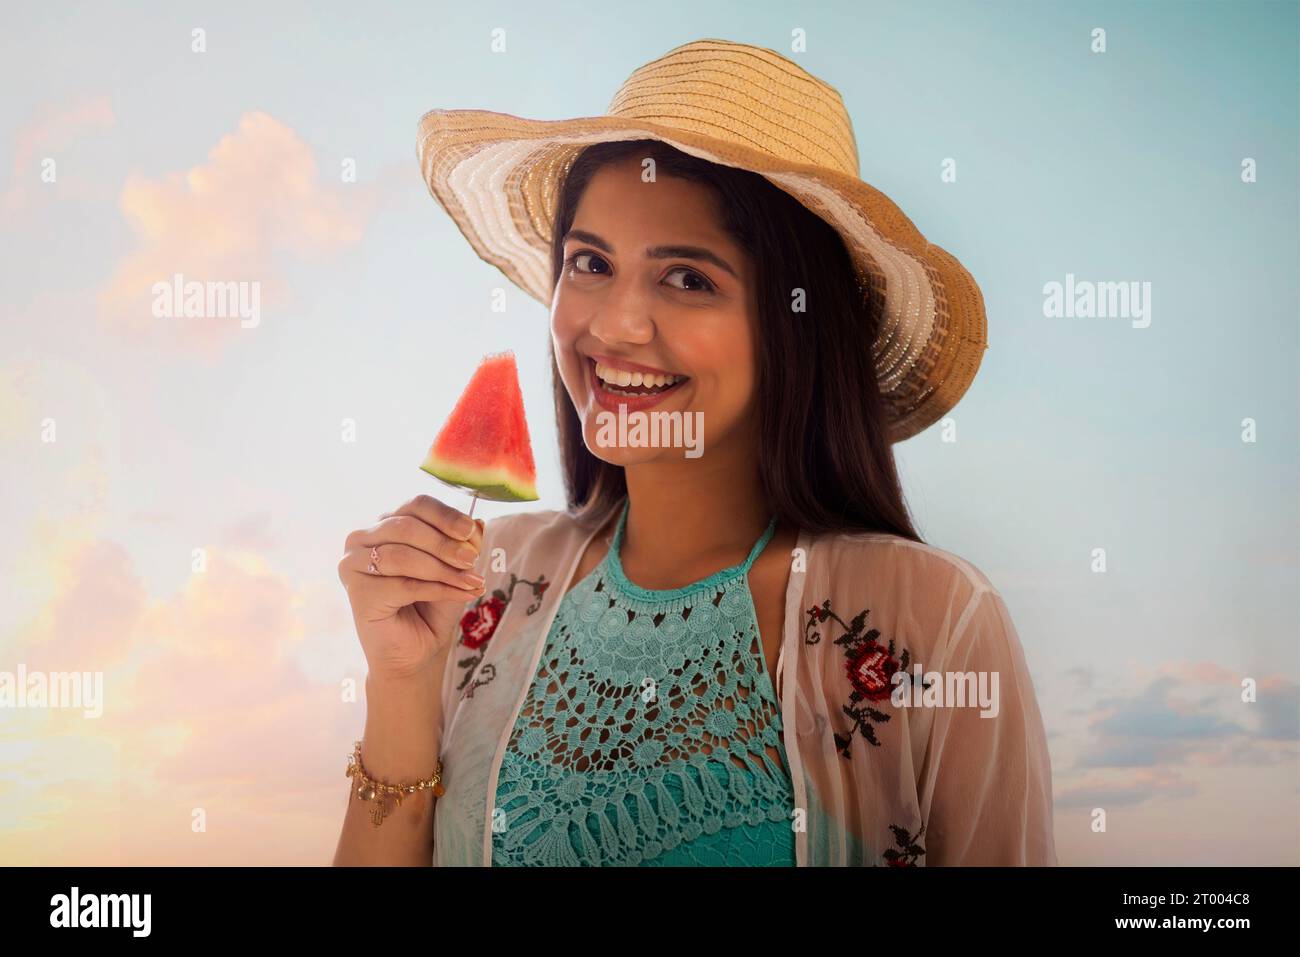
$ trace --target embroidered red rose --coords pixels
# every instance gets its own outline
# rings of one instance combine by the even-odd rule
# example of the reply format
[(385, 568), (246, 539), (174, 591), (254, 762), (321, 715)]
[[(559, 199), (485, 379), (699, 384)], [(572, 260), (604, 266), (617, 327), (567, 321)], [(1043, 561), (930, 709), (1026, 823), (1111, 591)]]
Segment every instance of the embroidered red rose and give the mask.
[(899, 668), (899, 662), (883, 647), (873, 641), (864, 642), (857, 652), (849, 656), (847, 663), (848, 676), (855, 689), (870, 700), (882, 700), (890, 697), (892, 690), (891, 677)]
[(472, 697), (475, 689), (491, 682), (496, 672), (492, 665), (484, 665), (485, 646), (494, 634), (519, 585), (524, 584), (531, 587), (534, 600), (524, 611), (525, 616), (539, 611), (544, 593), (550, 584), (543, 575), (538, 575), (536, 580), (523, 579), (511, 572), (509, 583), (492, 590), (491, 597), (481, 600), (462, 616), (459, 643), (478, 653), (458, 657), (456, 663), (464, 676), (457, 688), (463, 699)]
[(809, 620), (805, 622), (805, 644), (817, 645), (824, 637), (816, 625), (830, 618), (845, 632), (833, 642), (844, 650), (847, 678), (852, 691), (841, 711), (853, 719), (853, 727), (846, 733), (832, 731), (837, 750), (846, 759), (851, 759), (853, 736), (858, 732), (872, 747), (881, 747), (874, 728), (891, 720), (892, 715), (874, 704), (892, 696), (892, 678), (897, 671), (907, 672), (912, 658), (908, 649), (902, 648), (895, 658), (896, 644), (892, 637), (882, 642), (880, 629), (866, 627), (869, 609), (864, 609), (847, 622), (831, 608), (829, 598), (819, 607), (815, 605), (808, 609)]
[(486, 643), (492, 636), (500, 621), (506, 604), (501, 598), (494, 596), (488, 600), (477, 605), (465, 613), (461, 620), (462, 644), (472, 649), (477, 649)]

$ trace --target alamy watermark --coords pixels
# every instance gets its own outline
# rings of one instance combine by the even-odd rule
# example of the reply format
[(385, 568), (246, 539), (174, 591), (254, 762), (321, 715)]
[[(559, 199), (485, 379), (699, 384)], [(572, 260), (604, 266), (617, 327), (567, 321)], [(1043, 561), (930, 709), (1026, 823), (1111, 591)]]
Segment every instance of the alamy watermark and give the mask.
[(657, 410), (648, 412), (641, 410), (628, 412), (626, 405), (620, 403), (617, 414), (606, 410), (596, 414), (597, 431), (595, 438), (597, 446), (605, 448), (685, 448), (685, 458), (698, 458), (703, 454), (703, 411), (686, 412)]
[(0, 708), (82, 708), (86, 718), (98, 718), (102, 716), (103, 696), (103, 672), (57, 672), (27, 671), (25, 664), (19, 663), (16, 672), (0, 671)]
[(1131, 318), (1133, 328), (1147, 328), (1151, 322), (1151, 281), (1110, 281), (1096, 282), (1084, 280), (1076, 281), (1074, 273), (1067, 273), (1064, 283), (1053, 280), (1043, 286), (1043, 316), (1050, 318)]
[(151, 893), (113, 894), (82, 894), (78, 886), (72, 886), (69, 894), (56, 894), (51, 899), (50, 926), (54, 928), (130, 928), (134, 937), (148, 937), (151, 932)]
[(890, 679), (894, 687), (891, 696), (891, 703), (898, 708), (917, 707), (980, 707), (980, 718), (995, 718), (999, 712), (999, 672), (924, 672), (920, 664), (915, 664), (910, 673), (902, 669), (894, 672)]
[(153, 284), (151, 291), (153, 296), (152, 313), (155, 318), (238, 318), (242, 328), (253, 328), (260, 324), (260, 281), (211, 281), (185, 280), (183, 274), (177, 272), (170, 281), (160, 281)]

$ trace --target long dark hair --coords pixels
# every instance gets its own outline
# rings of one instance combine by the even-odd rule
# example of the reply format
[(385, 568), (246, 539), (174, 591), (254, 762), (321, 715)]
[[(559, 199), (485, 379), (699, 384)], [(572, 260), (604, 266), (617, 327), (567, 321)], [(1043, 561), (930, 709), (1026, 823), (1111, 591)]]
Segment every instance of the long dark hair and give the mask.
[[(811, 534), (866, 531), (890, 533), (921, 542), (905, 505), (885, 422), (872, 348), (879, 322), (880, 300), (859, 277), (841, 237), (828, 223), (759, 174), (702, 160), (655, 139), (593, 144), (576, 156), (560, 190), (552, 246), (553, 284), (561, 280), (564, 236), (571, 227), (578, 203), (593, 174), (603, 165), (629, 156), (654, 158), (656, 173), (694, 181), (712, 188), (721, 200), (725, 229), (752, 258), (757, 279), (758, 470), (770, 510)], [(585, 445), (581, 423), (563, 382), (552, 350), (552, 376), (560, 446), (569, 507), (581, 520), (607, 514), (627, 494), (623, 468), (598, 459)], [(793, 289), (805, 289), (807, 312), (795, 313), (789, 308)]]

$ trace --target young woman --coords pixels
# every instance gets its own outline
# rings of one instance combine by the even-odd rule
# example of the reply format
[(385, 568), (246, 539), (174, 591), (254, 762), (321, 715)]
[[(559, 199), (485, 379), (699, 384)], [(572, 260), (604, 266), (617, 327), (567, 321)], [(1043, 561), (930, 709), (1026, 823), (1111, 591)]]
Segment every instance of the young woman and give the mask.
[[(478, 250), (534, 295), (548, 293), (556, 407), (569, 508), (518, 513), (483, 523), (424, 495), (349, 536), (340, 569), (369, 666), (365, 735), (349, 768), (355, 779), (335, 862), (470, 865), (791, 865), (1054, 864), (1050, 759), (1025, 657), (1003, 600), (987, 577), (967, 561), (920, 541), (905, 508), (890, 444), (936, 420), (965, 390), (982, 346), (982, 317), (970, 278), (935, 246), (906, 247), (906, 217), (876, 236), (889, 201), (827, 166), (857, 151), (834, 91), (772, 51), (714, 40), (685, 45), (634, 73), (610, 110), (622, 125), (509, 127), (483, 136), (481, 112), (430, 113), (421, 151), (430, 185)], [(507, 201), (497, 218), (468, 201), (532, 176), (544, 226), (520, 242), (537, 209)], [(656, 415), (678, 427), (675, 444), (634, 443), (609, 423)], [(821, 163), (821, 184), (809, 163), (778, 155), (802, 189), (781, 189), (759, 133)], [(929, 261), (923, 295), (889, 256)], [(548, 234), (549, 278), (540, 286), (528, 253)], [(461, 165), (470, 157), (503, 165), (504, 178), (471, 177)], [(764, 102), (793, 111), (760, 130), (754, 113)], [(726, 104), (733, 119), (702, 132), (700, 119)], [(408, 789), (399, 805), (375, 781)], [(861, 230), (843, 224), (856, 199)]]

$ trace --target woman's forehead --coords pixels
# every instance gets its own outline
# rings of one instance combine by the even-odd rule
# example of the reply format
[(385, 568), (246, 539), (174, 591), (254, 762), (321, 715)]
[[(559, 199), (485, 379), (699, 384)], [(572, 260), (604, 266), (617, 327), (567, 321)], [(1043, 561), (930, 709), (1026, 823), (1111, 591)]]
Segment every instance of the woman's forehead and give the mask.
[(630, 213), (650, 220), (666, 222), (685, 221), (721, 227), (721, 205), (715, 191), (704, 183), (673, 176), (655, 175), (653, 179), (647, 179), (641, 174), (639, 161), (606, 164), (595, 172), (580, 198), (575, 211), (575, 221), (581, 217), (599, 218), (603, 222), (624, 221)]
[(613, 254), (625, 255), (629, 250), (642, 247), (696, 246), (712, 249), (731, 263), (745, 259), (744, 252), (724, 227), (719, 206), (712, 191), (701, 184), (679, 179), (670, 184), (662, 179), (656, 183), (641, 184), (639, 180), (599, 184), (593, 180), (579, 202), (566, 238), (579, 238)]

